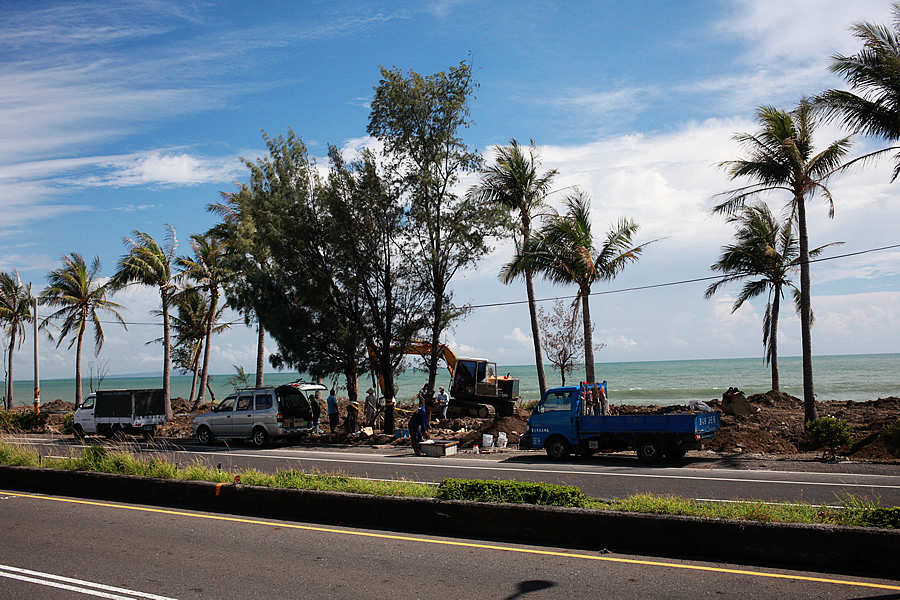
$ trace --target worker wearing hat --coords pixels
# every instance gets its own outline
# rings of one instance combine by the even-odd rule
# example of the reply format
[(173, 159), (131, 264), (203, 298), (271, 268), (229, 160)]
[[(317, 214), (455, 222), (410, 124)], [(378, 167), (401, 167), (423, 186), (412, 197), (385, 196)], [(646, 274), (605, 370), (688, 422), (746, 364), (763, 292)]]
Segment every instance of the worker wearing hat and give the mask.
[(377, 410), (377, 398), (375, 395), (375, 391), (371, 386), (367, 391), (367, 395), (365, 399), (365, 425), (368, 427), (374, 427)]
[(440, 387), (439, 392), (437, 398), (437, 406), (438, 412), (443, 420), (447, 418), (447, 412), (449, 404), (449, 397), (446, 393), (444, 387)]

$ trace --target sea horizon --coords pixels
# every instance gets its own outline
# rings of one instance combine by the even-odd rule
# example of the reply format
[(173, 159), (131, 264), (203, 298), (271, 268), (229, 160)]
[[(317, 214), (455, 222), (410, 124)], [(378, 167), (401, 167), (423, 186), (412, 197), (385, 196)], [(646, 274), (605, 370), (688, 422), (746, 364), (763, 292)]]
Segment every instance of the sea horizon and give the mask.
[[(595, 362), (596, 379), (608, 381), (611, 402), (625, 404), (685, 404), (692, 399), (707, 400), (718, 398), (730, 387), (737, 387), (749, 395), (771, 390), (771, 370), (761, 358), (690, 359)], [(864, 401), (900, 395), (900, 353), (822, 355), (813, 357), (814, 383), (818, 400), (845, 400)], [(141, 389), (162, 387), (162, 374), (149, 372), (105, 376), (102, 389)], [(802, 398), (802, 357), (779, 357), (779, 375), (781, 391)], [(498, 372), (520, 378), (520, 393), (523, 400), (537, 400), (539, 395), (536, 368), (531, 365), (498, 365)], [(75, 385), (74, 378), (41, 379), (41, 402), (45, 404), (54, 400), (74, 401)], [(408, 368), (397, 377), (397, 399), (400, 403), (413, 399), (427, 379), (427, 373), (417, 368)], [(14, 380), (14, 403), (18, 406), (33, 405), (34, 380), (18, 380)], [(264, 373), (264, 384), (277, 385), (301, 379), (312, 380), (296, 372), (270, 371)], [(212, 373), (212, 390), (219, 401), (235, 389), (226, 382), (234, 373)], [(173, 374), (171, 378), (172, 397), (188, 398), (192, 376)], [(545, 368), (548, 387), (560, 386), (560, 373), (548, 364)], [(344, 377), (324, 379), (325, 386), (336, 386), (339, 396), (346, 395)], [(577, 365), (574, 372), (566, 377), (566, 385), (584, 380), (584, 365)], [(359, 380), (360, 397), (373, 384), (370, 374), (364, 373)], [(442, 364), (438, 372), (437, 386), (448, 384), (449, 376)], [(82, 377), (83, 395), (91, 392), (89, 379)], [(249, 386), (255, 382), (255, 373), (249, 373)]]

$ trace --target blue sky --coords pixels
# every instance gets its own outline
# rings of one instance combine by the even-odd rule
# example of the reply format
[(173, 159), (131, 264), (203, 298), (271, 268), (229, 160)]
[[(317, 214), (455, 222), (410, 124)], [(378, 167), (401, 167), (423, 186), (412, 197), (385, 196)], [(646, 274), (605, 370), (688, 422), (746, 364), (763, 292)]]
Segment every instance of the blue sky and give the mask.
[[(557, 205), (570, 185), (590, 192), (597, 231), (626, 214), (641, 223), (640, 241), (664, 237), (614, 282), (596, 287), (592, 305), (599, 362), (761, 356), (762, 297), (731, 315), (735, 288), (704, 301), (706, 282), (628, 292), (627, 288), (705, 277), (733, 229), (708, 213), (714, 195), (736, 186), (714, 164), (740, 156), (732, 134), (755, 131), (754, 108), (764, 103), (790, 109), (803, 97), (843, 83), (827, 71), (831, 53), (854, 53), (858, 46), (846, 28), (854, 21), (892, 22), (888, 1), (476, 2), (200, 2), (155, 0), (105, 3), (12, 0), (0, 8), (0, 271), (16, 270), (39, 291), (64, 252), (100, 257), (107, 276), (124, 250), (121, 238), (136, 229), (162, 238), (167, 222), (175, 227), (183, 254), (189, 254), (188, 236), (214, 224), (204, 207), (248, 177), (239, 159), (263, 155), (262, 129), (274, 136), (293, 128), (323, 165), (329, 142), (351, 150), (370, 143), (365, 134), (369, 104), (381, 65), (430, 74), (471, 59), (480, 88), (470, 103), (474, 125), (463, 134), (467, 142), (490, 157), (493, 145), (532, 139), (541, 147), (544, 167), (559, 169)], [(894, 249), (819, 263), (813, 268), (814, 352), (818, 354), (897, 352), (900, 335), (900, 252)], [(829, 221), (823, 201), (813, 201), (810, 210), (811, 245), (846, 241), (829, 256), (897, 244), (900, 205), (888, 162), (832, 181), (837, 216)], [(477, 309), (448, 333), (447, 341), (462, 354), (488, 356), (507, 366), (531, 361), (527, 309), (517, 305)], [(154, 289), (133, 288), (115, 298), (127, 307), (128, 332), (110, 323), (102, 355), (112, 374), (158, 371), (161, 349), (144, 343), (160, 334), (149, 313), (159, 303)], [(499, 241), (493, 254), (454, 283), (456, 299), (477, 305), (522, 300), (522, 285), (502, 286), (496, 275), (512, 249)], [(231, 372), (233, 363), (253, 368), (254, 333), (239, 325), (215, 340), (212, 372)], [(74, 352), (42, 344), (42, 377), (70, 377), (74, 370)], [(799, 325), (791, 309), (784, 310), (780, 344), (782, 355), (799, 355)], [(31, 376), (31, 337), (17, 353), (16, 378)], [(573, 295), (574, 290), (540, 283), (539, 297)], [(820, 147), (845, 134), (834, 126), (819, 127)], [(854, 154), (877, 148), (878, 141), (857, 139)], [(770, 196), (774, 210), (787, 199)]]

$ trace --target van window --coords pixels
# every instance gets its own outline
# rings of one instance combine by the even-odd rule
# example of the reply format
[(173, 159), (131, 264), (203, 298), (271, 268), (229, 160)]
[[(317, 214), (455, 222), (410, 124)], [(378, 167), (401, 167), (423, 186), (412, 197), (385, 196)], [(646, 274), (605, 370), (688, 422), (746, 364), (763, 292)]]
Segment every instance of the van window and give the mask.
[(247, 411), (252, 409), (252, 402), (253, 398), (252, 394), (241, 394), (238, 398), (236, 410), (239, 411)]
[(272, 408), (273, 402), (272, 397), (268, 392), (263, 394), (257, 394), (255, 400), (256, 404), (255, 409), (260, 410), (268, 409)]
[(571, 394), (568, 392), (558, 392), (549, 394), (545, 399), (542, 404), (545, 412), (554, 411), (568, 411), (571, 407)]
[(220, 403), (216, 406), (215, 411), (218, 412), (228, 412), (232, 411), (235, 403), (236, 397), (234, 396), (230, 396), (226, 398)]

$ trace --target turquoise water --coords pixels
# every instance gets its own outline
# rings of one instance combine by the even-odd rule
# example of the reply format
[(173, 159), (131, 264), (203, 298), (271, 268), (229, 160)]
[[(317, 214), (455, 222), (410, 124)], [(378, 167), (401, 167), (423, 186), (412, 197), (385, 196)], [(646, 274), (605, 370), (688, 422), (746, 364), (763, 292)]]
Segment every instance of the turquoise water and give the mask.
[[(616, 404), (683, 404), (692, 399), (707, 400), (720, 397), (731, 386), (741, 388), (747, 395), (770, 390), (770, 370), (760, 358), (752, 359), (730, 359), (597, 363), (595, 368), (598, 380), (608, 380), (610, 401)], [(818, 400), (866, 401), (892, 396), (900, 397), (900, 354), (878, 354), (873, 355), (820, 356), (814, 358), (814, 380)], [(795, 396), (802, 397), (802, 381), (801, 360), (798, 356), (779, 358), (781, 390)], [(539, 394), (535, 367), (498, 365), (499, 372), (520, 378), (521, 396), (527, 400), (537, 399)], [(158, 388), (163, 385), (161, 377), (107, 377), (102, 384), (105, 389), (125, 389)], [(407, 369), (398, 379), (398, 401), (412, 399), (427, 380), (426, 374), (416, 369)], [(42, 403), (57, 399), (74, 400), (74, 380), (43, 380), (41, 391)], [(33, 382), (29, 380), (15, 381), (14, 399), (17, 405), (30, 405), (33, 400)], [(190, 392), (191, 376), (172, 376), (172, 395), (187, 398)], [(233, 389), (225, 383), (230, 373), (213, 376), (212, 387), (217, 398), (221, 399)], [(297, 373), (266, 373), (265, 384), (287, 383), (298, 378)], [(549, 386), (560, 385), (559, 374), (548, 365), (546, 370)], [(438, 385), (449, 383), (447, 372), (443, 367), (438, 373)], [(583, 369), (576, 371), (566, 383), (576, 382), (584, 377)], [(362, 393), (371, 384), (369, 379), (360, 379), (360, 389)], [(89, 391), (88, 382), (84, 379), (83, 388), (86, 395)], [(337, 385), (343, 387), (342, 378)]]

